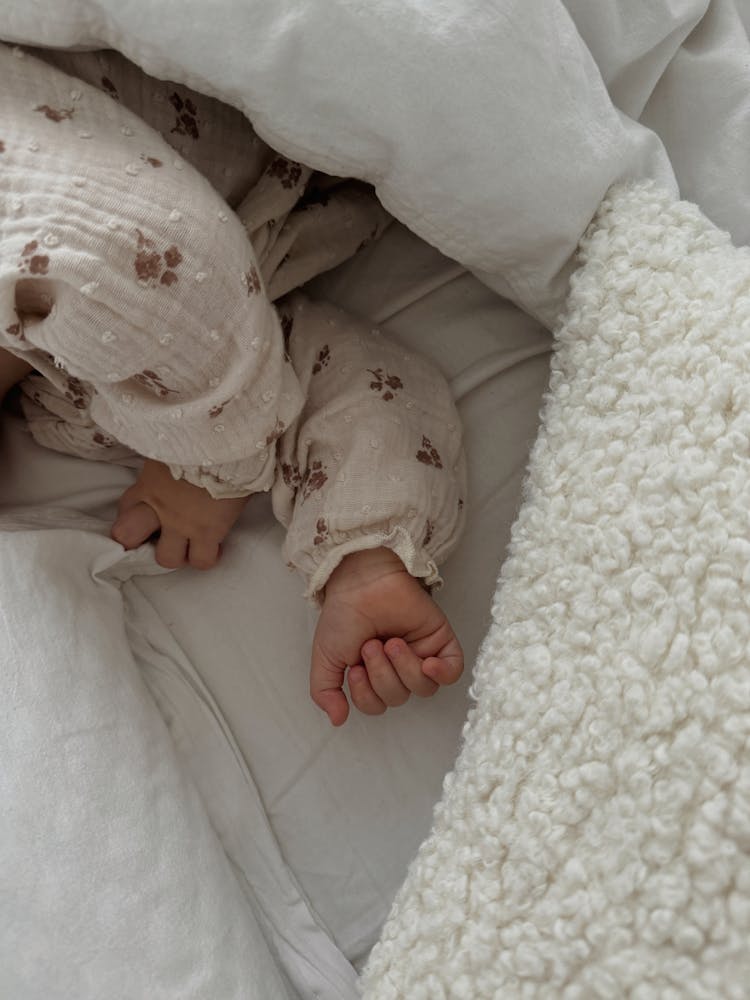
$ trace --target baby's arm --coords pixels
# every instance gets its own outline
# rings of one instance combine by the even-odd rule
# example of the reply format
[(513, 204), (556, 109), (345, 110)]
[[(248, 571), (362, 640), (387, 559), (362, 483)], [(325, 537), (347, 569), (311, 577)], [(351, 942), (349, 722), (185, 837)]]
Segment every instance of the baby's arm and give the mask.
[(289, 528), (284, 548), (286, 560), (300, 571), (307, 584), (307, 595), (321, 601), (322, 613), (315, 639), (311, 679), (312, 697), (337, 725), (344, 721), (349, 710), (342, 690), (347, 667), (353, 704), (368, 714), (379, 714), (388, 705), (400, 704), (410, 693), (429, 695), (441, 684), (456, 680), (462, 669), (461, 651), (449, 625), (424, 588), (440, 582), (437, 566), (455, 546), (463, 521), (465, 471), (459, 419), (446, 380), (434, 366), (336, 309), (295, 296), (280, 306), (293, 363), (307, 399), (301, 415), (281, 440), (273, 497), (276, 516)]

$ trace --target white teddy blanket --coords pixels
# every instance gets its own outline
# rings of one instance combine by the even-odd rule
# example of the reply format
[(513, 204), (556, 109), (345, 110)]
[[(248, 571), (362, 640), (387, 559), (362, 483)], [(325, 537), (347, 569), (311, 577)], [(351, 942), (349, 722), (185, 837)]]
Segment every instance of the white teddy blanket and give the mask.
[(694, 207), (644, 186), (612, 191), (584, 241), (566, 320), (558, 335), (550, 389), (529, 470), (524, 507), (516, 524), (473, 687), (477, 703), (464, 732), (465, 744), (446, 787), (431, 836), (419, 852), (365, 972), (367, 1000), (484, 1000), (527, 997), (747, 998), (750, 981), (750, 658), (750, 250), (739, 250)]

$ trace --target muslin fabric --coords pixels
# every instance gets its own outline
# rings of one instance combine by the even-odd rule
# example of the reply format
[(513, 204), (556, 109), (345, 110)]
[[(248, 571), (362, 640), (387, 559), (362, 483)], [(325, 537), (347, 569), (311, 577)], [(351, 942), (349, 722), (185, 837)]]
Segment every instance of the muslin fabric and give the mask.
[[(84, 457), (134, 463), (144, 456), (168, 463), (173, 473), (219, 497), (242, 496), (276, 487), (277, 511), (290, 532), (285, 557), (303, 572), (309, 597), (318, 593), (343, 555), (358, 548), (388, 545), (401, 556), (410, 572), (431, 584), (439, 582), (436, 560), (448, 554), (461, 529), (465, 491), (459, 420), (446, 381), (434, 367), (344, 314), (310, 301), (302, 322), (300, 295), (288, 309), (283, 298), (293, 288), (350, 256), (382, 232), (391, 219), (365, 185), (320, 176), (269, 149), (239, 112), (190, 90), (152, 79), (117, 53), (45, 53), (42, 61), (21, 49), (0, 48), (3, 81), (0, 192), (6, 205), (0, 230), (0, 345), (27, 359), (39, 373), (24, 381), (24, 411), (36, 440), (49, 447)], [(325, 438), (324, 454), (310, 446), (312, 432)]]

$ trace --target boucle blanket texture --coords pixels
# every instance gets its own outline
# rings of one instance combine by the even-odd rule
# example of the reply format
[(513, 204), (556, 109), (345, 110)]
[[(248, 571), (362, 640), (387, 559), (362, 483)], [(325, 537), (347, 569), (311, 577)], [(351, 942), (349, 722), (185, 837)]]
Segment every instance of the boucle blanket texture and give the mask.
[(475, 700), (454, 771), (447, 777), (431, 834), (413, 863), (362, 979), (366, 1000), (470, 1000), (526, 998), (748, 998), (750, 988), (750, 250), (737, 248), (694, 207), (648, 185), (613, 188), (583, 240), (565, 319), (559, 330), (540, 434), (532, 451), (525, 494), (493, 608), (493, 622), (479, 657), (472, 692)]

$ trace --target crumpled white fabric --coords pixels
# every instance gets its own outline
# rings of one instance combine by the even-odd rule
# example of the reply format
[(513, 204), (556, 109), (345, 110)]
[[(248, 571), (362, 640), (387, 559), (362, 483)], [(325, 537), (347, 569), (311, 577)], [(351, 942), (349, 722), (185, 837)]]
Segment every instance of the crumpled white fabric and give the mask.
[(161, 997), (211, 996), (241, 1000), (290, 1000), (293, 995), (261, 928), (262, 924), (245, 899), (196, 790), (179, 765), (163, 721), (143, 683), (125, 635), (118, 578), (155, 569), (143, 551), (123, 557), (121, 548), (96, 531), (95, 519), (48, 509), (41, 513), (4, 511), (0, 525), (0, 656), (3, 680), (0, 704), (0, 955), (0, 995), (31, 1000)]
[(156, 6), (147, 0), (5, 0), (1, 33), (8, 40), (55, 46), (116, 47), (156, 76), (175, 79), (234, 104), (248, 115), (262, 136), (280, 152), (333, 174), (359, 177), (374, 183), (385, 206), (413, 230), (551, 326), (565, 297), (572, 253), (608, 187), (617, 181), (650, 179), (697, 202), (715, 223), (728, 227), (738, 244), (750, 236), (750, 189), (746, 151), (750, 137), (748, 0), (517, 0), (439, 4), (431, 0), (382, 0), (377, 4), (344, 0), (277, 0), (272, 5), (261, 0), (164, 0)]

